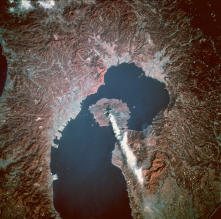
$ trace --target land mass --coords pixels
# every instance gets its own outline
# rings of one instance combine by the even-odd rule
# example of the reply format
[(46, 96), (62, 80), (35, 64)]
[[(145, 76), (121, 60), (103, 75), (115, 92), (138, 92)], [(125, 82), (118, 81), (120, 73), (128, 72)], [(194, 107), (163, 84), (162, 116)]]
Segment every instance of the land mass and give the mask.
[[(193, 1), (189, 0), (173, 1), (144, 0), (126, 1), (79, 0), (71, 2), (67, 1), (55, 1), (52, 8), (43, 8), (35, 1), (31, 2), (32, 9), (20, 8), (19, 3), (3, 1), (0, 10), (0, 39), (3, 54), (6, 58), (8, 67), (6, 83), (0, 101), (0, 201), (0, 214), (2, 218), (60, 218), (53, 205), (52, 183), (53, 179), (50, 169), (50, 153), (55, 137), (60, 138), (61, 132), (70, 119), (74, 119), (81, 109), (81, 102), (89, 95), (95, 93), (104, 82), (104, 75), (109, 67), (125, 62), (134, 63), (143, 69), (145, 75), (156, 79), (165, 83), (170, 96), (169, 106), (155, 117), (151, 128), (142, 132), (128, 130), (128, 142), (137, 158), (138, 165), (142, 167), (145, 178), (144, 186), (140, 187), (123, 162), (118, 162), (126, 178), (133, 218), (207, 218), (221, 201), (221, 155), (220, 142), (221, 125), (220, 104), (221, 80), (220, 75), (221, 47), (220, 8), (216, 1)], [(96, 113), (96, 107), (100, 108), (99, 104), (91, 108), (99, 124), (106, 125), (108, 120), (101, 122), (102, 116)], [(121, 105), (128, 112), (125, 106), (121, 103), (114, 101), (116, 109)], [(114, 154), (120, 157), (120, 151)]]

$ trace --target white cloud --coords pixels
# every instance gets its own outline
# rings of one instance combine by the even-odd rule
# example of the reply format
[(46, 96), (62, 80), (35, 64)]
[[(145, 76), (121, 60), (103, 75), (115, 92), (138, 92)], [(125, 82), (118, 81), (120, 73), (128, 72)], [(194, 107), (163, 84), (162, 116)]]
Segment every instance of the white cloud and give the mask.
[(15, 9), (12, 7), (10, 7), (9, 10), (10, 13), (14, 13)]
[(38, 1), (38, 2), (40, 5), (41, 6), (45, 8), (45, 9), (49, 9), (53, 7), (55, 4), (54, 0), (45, 0), (43, 1)]
[(28, 9), (32, 8), (31, 2), (27, 0), (22, 0), (21, 3), (21, 8), (24, 9)]
[(59, 175), (55, 174), (53, 176), (52, 174), (52, 179), (53, 181), (58, 180), (58, 176)]

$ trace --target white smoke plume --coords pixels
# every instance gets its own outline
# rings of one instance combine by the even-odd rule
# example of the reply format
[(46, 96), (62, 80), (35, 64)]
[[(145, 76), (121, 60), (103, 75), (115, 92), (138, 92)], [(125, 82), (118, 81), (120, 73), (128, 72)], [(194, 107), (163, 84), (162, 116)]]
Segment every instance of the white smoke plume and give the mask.
[(109, 116), (108, 116), (112, 125), (115, 136), (120, 143), (121, 148), (127, 160), (128, 165), (131, 170), (132, 170), (134, 174), (137, 178), (138, 182), (142, 185), (143, 185), (143, 181), (142, 168), (138, 168), (137, 165), (137, 161), (136, 157), (130, 148), (128, 144), (128, 136), (127, 132), (122, 133), (120, 129), (117, 124), (117, 122), (114, 115), (111, 113), (109, 113)]

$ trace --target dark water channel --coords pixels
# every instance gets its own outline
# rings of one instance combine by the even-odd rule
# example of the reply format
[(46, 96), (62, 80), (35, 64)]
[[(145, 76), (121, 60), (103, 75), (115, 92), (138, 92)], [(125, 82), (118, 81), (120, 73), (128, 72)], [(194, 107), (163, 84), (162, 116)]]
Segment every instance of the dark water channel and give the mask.
[(3, 55), (2, 54), (2, 48), (0, 43), (0, 96), (2, 96), (2, 95), (6, 81), (7, 75), (7, 61), (5, 56)]
[(76, 118), (68, 123), (62, 133), (62, 137), (59, 141), (55, 139), (55, 143), (60, 144), (58, 149), (52, 148), (51, 155), (51, 170), (53, 174), (57, 173), (58, 179), (53, 184), (55, 207), (64, 219), (84, 219), (82, 218), (95, 219), (127, 219), (131, 218), (131, 213), (128, 196), (126, 189), (126, 183), (120, 170), (111, 164), (111, 153), (114, 147), (116, 141), (111, 127), (99, 127), (92, 115), (87, 108), (102, 98), (113, 98), (120, 99), (127, 104), (131, 112), (131, 118), (128, 124), (130, 129), (141, 130), (150, 124), (154, 116), (162, 109), (166, 107), (169, 101), (169, 96), (164, 85), (156, 80), (146, 77), (141, 69), (132, 64), (128, 64), (124, 63), (115, 67), (111, 67), (105, 75), (105, 85), (101, 86), (96, 94), (88, 96), (82, 103), (82, 109)]

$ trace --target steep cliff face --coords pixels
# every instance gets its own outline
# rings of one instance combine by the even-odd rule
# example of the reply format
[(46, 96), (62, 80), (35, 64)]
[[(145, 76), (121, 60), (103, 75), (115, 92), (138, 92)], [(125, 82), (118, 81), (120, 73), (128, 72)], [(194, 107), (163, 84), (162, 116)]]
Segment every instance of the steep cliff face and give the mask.
[[(220, 63), (221, 59), (220, 18), (216, 1), (163, 1), (151, 0), (147, 2), (142, 0), (130, 1), (119, 0), (113, 1), (84, 1), (57, 1), (49, 7), (30, 1), (31, 7), (20, 6), (16, 3), (5, 2), (0, 9), (0, 39), (8, 66), (7, 79), (3, 94), (0, 99), (0, 150), (1, 154), (0, 167), (0, 200), (0, 213), (2, 218), (54, 218), (59, 217), (53, 207), (50, 168), (50, 149), (56, 135), (59, 139), (60, 132), (71, 118), (75, 118), (80, 110), (80, 102), (90, 94), (95, 93), (104, 80), (104, 74), (110, 66), (125, 62), (134, 62), (143, 69), (146, 75), (165, 82), (171, 97), (169, 108), (156, 117), (149, 133), (144, 137), (135, 131), (128, 132), (128, 142), (143, 169), (145, 181), (141, 187), (128, 170), (126, 165), (121, 164), (128, 186), (130, 200), (134, 218), (207, 218), (221, 199), (220, 109)], [(204, 24), (204, 14), (208, 24)]]

